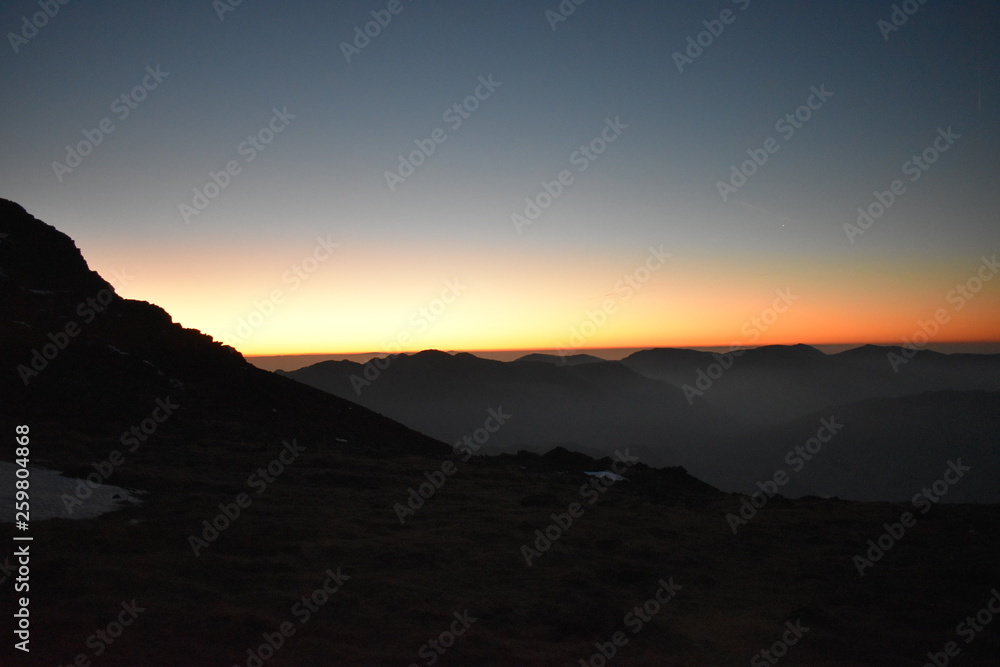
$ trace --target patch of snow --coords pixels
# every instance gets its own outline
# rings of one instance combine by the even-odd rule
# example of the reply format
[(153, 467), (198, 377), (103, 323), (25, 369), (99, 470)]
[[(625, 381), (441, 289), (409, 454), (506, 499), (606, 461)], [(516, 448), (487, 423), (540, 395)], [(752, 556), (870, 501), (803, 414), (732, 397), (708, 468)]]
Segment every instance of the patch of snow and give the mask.
[[(99, 485), (95, 488), (85, 480), (65, 477), (58, 471), (29, 466), (30, 521), (35, 521), (55, 518), (82, 519), (93, 518), (110, 511), (121, 509), (124, 502), (135, 503), (141, 502), (133, 494), (122, 488), (111, 485)], [(13, 463), (0, 461), (0, 523), (13, 523), (15, 519), (16, 470), (21, 467)], [(81, 504), (72, 503), (68, 506), (63, 500), (64, 494), (77, 501), (77, 489), (80, 484), (91, 494), (85, 498), (79, 499)]]
[(608, 478), (614, 481), (627, 481), (627, 479), (622, 476), (615, 473), (611, 471), (595, 471), (591, 472), (585, 472), (585, 474), (592, 476), (603, 478)]

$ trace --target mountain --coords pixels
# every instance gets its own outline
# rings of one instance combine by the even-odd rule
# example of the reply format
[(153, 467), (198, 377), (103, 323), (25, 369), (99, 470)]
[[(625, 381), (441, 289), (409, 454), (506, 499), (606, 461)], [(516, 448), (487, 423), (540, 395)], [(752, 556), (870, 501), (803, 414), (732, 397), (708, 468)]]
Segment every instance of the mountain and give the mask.
[(541, 452), (560, 444), (597, 456), (609, 455), (616, 447), (630, 447), (650, 465), (669, 465), (678, 462), (675, 453), (698, 446), (698, 436), (704, 433), (729, 432), (733, 424), (708, 404), (689, 405), (678, 388), (644, 377), (617, 362), (603, 361), (572, 365), (524, 361), (503, 362), (462, 354), (426, 351), (371, 360), (365, 364), (346, 361), (329, 361), (281, 374), (360, 404), (446, 442), (455, 442), (481, 426), (490, 409), (501, 409), (512, 417), (483, 444), (482, 453), (515, 452), (521, 449)]
[(109, 283), (91, 270), (71, 238), (35, 218), (15, 203), (0, 199), (0, 365), (15, 372), (0, 375), (0, 397), (9, 412), (36, 424), (67, 423), (86, 433), (101, 433), (127, 415), (140, 420), (149, 414), (158, 399), (166, 397), (208, 420), (244, 424), (262, 424), (267, 431), (278, 432), (307, 424), (314, 430), (336, 429), (339, 436), (361, 439), (366, 447), (444, 454), (451, 450), (429, 438), (350, 403), (307, 388), (251, 366), (237, 351), (198, 331), (181, 327), (162, 309), (146, 302), (120, 298)]
[(521, 357), (515, 360), (517, 362), (530, 362), (547, 363), (561, 365), (576, 365), (590, 363), (603, 363), (605, 360), (595, 356), (586, 354), (562, 355), (557, 355), (536, 353), (532, 353)]
[[(999, 578), (1000, 518), (994, 505), (935, 504), (925, 515), (911, 505), (773, 497), (750, 516), (744, 497), (722, 493), (675, 465), (653, 469), (626, 448), (599, 460), (565, 448), (472, 457), (351, 402), (249, 366), (236, 351), (177, 323), (155, 305), (122, 298), (88, 266), (70, 239), (9, 202), (0, 202), (0, 426), (8, 442), (0, 459), (13, 462), (15, 425), (29, 426), (30, 463), (134, 491), (143, 502), (93, 518), (31, 520), (26, 531), (0, 516), (0, 581), (20, 591), (0, 597), (0, 615), (9, 621), (0, 664), (121, 666), (260, 665), (530, 665), (603, 664), (677, 666), (767, 663), (762, 650), (788, 651), (787, 665), (917, 665), (956, 638), (955, 624), (986, 605)], [(638, 392), (657, 384), (618, 364), (555, 365), (525, 362), (525, 379), (544, 378), (543, 396), (576, 391), (595, 410), (621, 386)], [(474, 389), (481, 374), (503, 382), (510, 370), (465, 356), (430, 353), (390, 362), (442, 392), (447, 378)], [(960, 649), (962, 665), (993, 665), (1000, 648), (1000, 635), (988, 630)], [(33, 508), (65, 500), (45, 495), (44, 475), (31, 473), (28, 495)], [(26, 618), (30, 654), (14, 649), (15, 613)], [(608, 470), (621, 472), (624, 482), (586, 474)], [(793, 646), (778, 644), (791, 627), (799, 633)], [(877, 415), (884, 406), (861, 404), (858, 412)], [(79, 482), (75, 496), (87, 503), (88, 483)], [(905, 511), (919, 517), (899, 534)], [(471, 423), (485, 432), (483, 411)], [(750, 518), (732, 531), (738, 513)]]
[(775, 425), (811, 412), (868, 398), (902, 397), (932, 391), (962, 390), (975, 391), (1000, 391), (1000, 355), (942, 354), (927, 350), (912, 351), (900, 347), (868, 345), (829, 356), (808, 345), (770, 346), (721, 354), (686, 350), (655, 349), (637, 352), (622, 360), (622, 364), (648, 377), (664, 381), (681, 388), (692, 402), (707, 404), (723, 412), (762, 426)]
[[(811, 438), (823, 418), (835, 416), (849, 425), (828, 454), (786, 487), (787, 494), (836, 496), (858, 500), (905, 500), (952, 457), (977, 453), (978, 474), (949, 500), (1000, 503), (1000, 488), (988, 482), (1000, 473), (995, 415), (1000, 395), (1000, 355), (943, 354), (892, 347), (865, 346), (830, 356), (808, 345), (772, 346), (721, 353), (676, 349), (655, 349), (637, 352), (619, 362), (599, 361), (565, 365), (534, 357), (504, 362), (433, 351), (375, 359), (364, 364), (330, 361), (281, 374), (358, 403), (444, 441), (454, 443), (481, 426), (489, 408), (501, 408), (512, 417), (481, 446), (482, 453), (544, 451), (559, 444), (600, 458), (625, 445), (652, 466), (681, 465), (712, 485), (729, 491), (752, 492), (763, 478), (783, 466), (784, 454)], [(871, 462), (859, 471), (857, 461)]]

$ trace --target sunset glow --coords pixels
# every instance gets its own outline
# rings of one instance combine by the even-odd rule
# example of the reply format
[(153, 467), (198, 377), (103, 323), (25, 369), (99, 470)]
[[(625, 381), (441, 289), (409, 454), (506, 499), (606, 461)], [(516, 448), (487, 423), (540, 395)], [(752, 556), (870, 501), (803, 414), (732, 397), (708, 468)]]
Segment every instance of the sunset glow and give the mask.
[[(123, 296), (159, 303), (184, 325), (196, 327), (250, 355), (416, 351), (431, 348), (455, 350), (754, 346), (770, 344), (906, 343), (943, 309), (944, 320), (933, 339), (935, 343), (996, 341), (1000, 325), (1000, 281), (978, 281), (991, 264), (960, 259), (888, 262), (876, 257), (841, 258), (839, 263), (817, 259), (749, 266), (739, 261), (674, 253), (658, 271), (642, 271), (649, 249), (640, 248), (632, 260), (601, 256), (552, 259), (537, 256), (463, 253), (429, 258), (426, 264), (407, 265), (405, 251), (351, 254), (343, 244), (326, 262), (304, 264), (315, 271), (307, 273), (289, 249), (263, 269), (252, 247), (219, 259), (193, 258), (190, 268), (182, 271), (177, 262), (153, 255), (139, 259), (143, 276), (121, 288)], [(129, 267), (111, 262), (94, 267), (105, 276)], [(906, 277), (887, 281), (885, 275)]]
[[(884, 7), (843, 3), (778, 7), (732, 2), (733, 22), (697, 56), (676, 57), (719, 11), (694, 3), (591, 4), (553, 25), (531, 2), (465, 9), (413, 5), (358, 53), (338, 46), (373, 9), (357, 1), (323, 8), (296, 2), (272, 6), (245, 4), (219, 18), (210, 3), (152, 15), (125, 3), (113, 18), (68, 7), (0, 69), (5, 89), (18, 90), (6, 112), (19, 129), (7, 139), (0, 172), (3, 194), (71, 235), (100, 274), (125, 276), (120, 294), (160, 304), (182, 325), (199, 329), (249, 355), (389, 351), (760, 345), (772, 343), (905, 343), (941, 308), (945, 320), (926, 343), (1000, 342), (1000, 280), (995, 280), (1000, 189), (993, 184), (999, 147), (997, 45), (977, 28), (988, 23), (986, 6), (927, 6), (899, 33), (879, 29)], [(18, 83), (37, 70), (47, 83), (28, 90)], [(779, 313), (768, 314), (780, 292), (792, 295)], [(21, 14), (13, 8), (4, 25), (18, 25)], [(968, 296), (948, 297), (970, 281)]]

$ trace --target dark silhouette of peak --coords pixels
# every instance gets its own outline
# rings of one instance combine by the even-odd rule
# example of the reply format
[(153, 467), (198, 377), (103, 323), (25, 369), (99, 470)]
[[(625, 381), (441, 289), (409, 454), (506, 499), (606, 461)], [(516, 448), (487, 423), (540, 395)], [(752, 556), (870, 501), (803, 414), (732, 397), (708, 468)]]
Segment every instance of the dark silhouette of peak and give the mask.
[(0, 284), (6, 289), (16, 289), (67, 292), (76, 294), (111, 289), (111, 285), (89, 268), (80, 250), (69, 236), (29, 214), (22, 206), (6, 199), (0, 199), (0, 218), (3, 222), (0, 231)]
[(884, 345), (867, 344), (843, 351), (831, 356), (843, 360), (852, 360), (873, 361), (884, 364), (889, 355), (896, 355), (908, 360), (917, 357), (924, 359), (938, 358), (943, 359), (950, 357), (960, 357), (966, 355), (947, 355), (933, 350), (895, 345)]
[(0, 382), (3, 389), (16, 396), (37, 392), (59, 404), (66, 387), (87, 385), (92, 380), (98, 391), (87, 391), (77, 402), (82, 406), (92, 401), (98, 413), (113, 413), (140, 386), (145, 387), (138, 400), (144, 400), (146, 392), (177, 391), (187, 382), (208, 379), (221, 372), (247, 372), (251, 367), (237, 351), (196, 330), (180, 327), (164, 309), (146, 302), (121, 298), (107, 281), (91, 269), (70, 237), (27, 213), (21, 206), (6, 200), (0, 203), (0, 306), (0, 334), (4, 342), (0, 355), (16, 372)]
[(558, 355), (538, 353), (533, 353), (518, 358), (514, 362), (527, 362), (546, 363), (564, 365), (570, 366), (593, 363), (604, 363), (605, 360), (595, 356), (583, 353), (571, 355)]
[(480, 364), (484, 362), (491, 362), (492, 360), (481, 358), (467, 352), (446, 352), (435, 349), (428, 349), (412, 354), (406, 354), (396, 355), (396, 358), (404, 360), (404, 363), (419, 364), (434, 364), (455, 366), (459, 366), (469, 364)]
[(454, 355), (447, 352), (435, 349), (427, 349), (411, 355), (402, 355), (405, 356), (410, 356), (416, 359), (426, 360), (437, 359), (451, 359)]
[[(462, 352), (453, 354), (436, 350), (426, 350), (415, 354), (395, 356), (388, 360), (392, 367), (387, 372), (392, 375), (399, 373), (417, 382), (429, 381), (432, 376), (439, 377), (449, 376), (458, 379), (474, 376), (492, 375), (500, 371), (505, 363), (495, 360), (481, 358), (469, 353)], [(382, 360), (379, 364), (386, 366), (386, 360)]]
[(705, 357), (707, 353), (696, 350), (683, 348), (653, 348), (646, 350), (641, 350), (630, 355), (623, 360), (673, 360), (694, 361), (699, 360)]
[(902, 346), (866, 344), (857, 347), (842, 351), (831, 356), (843, 359), (867, 359), (875, 357), (880, 357), (884, 358), (888, 353), (901, 353), (904, 349)]
[(804, 344), (788, 345), (769, 345), (745, 350), (743, 356), (747, 359), (764, 360), (768, 362), (790, 360), (799, 361), (813, 359), (825, 359), (827, 355), (817, 348)]
[(578, 452), (568, 450), (562, 446), (558, 446), (541, 455), (540, 460), (542, 464), (552, 470), (588, 470), (592, 469), (596, 462), (593, 458)]
[(157, 399), (168, 398), (211, 423), (255, 431), (254, 424), (279, 432), (321, 432), (382, 449), (448, 453), (448, 447), (356, 405), (251, 366), (238, 351), (197, 330), (181, 326), (163, 309), (147, 302), (121, 298), (107, 281), (90, 269), (74, 242), (65, 234), (28, 214), (21, 206), (5, 200), (0, 201), (0, 351), (0, 365), (13, 371), (0, 376), (0, 402), (22, 418), (73, 425), (82, 431), (107, 435), (109, 424), (119, 422), (123, 415), (146, 416)]
[(381, 365), (392, 364), (398, 367), (417, 368), (451, 368), (464, 364), (483, 361), (473, 355), (466, 353), (454, 353), (433, 349), (430, 349), (408, 354), (404, 353), (391, 355), (371, 360), (368, 364), (377, 361)]
[(706, 366), (713, 361), (712, 353), (689, 349), (667, 348), (655, 348), (634, 353), (621, 360), (621, 364), (634, 371), (650, 378), (665, 381), (679, 387), (690, 380), (698, 369)]

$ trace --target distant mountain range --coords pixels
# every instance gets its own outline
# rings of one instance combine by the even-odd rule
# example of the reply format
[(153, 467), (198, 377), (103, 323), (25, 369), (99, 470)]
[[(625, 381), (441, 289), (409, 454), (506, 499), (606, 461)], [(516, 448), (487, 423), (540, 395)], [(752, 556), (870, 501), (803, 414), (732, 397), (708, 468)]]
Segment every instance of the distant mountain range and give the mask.
[(683, 349), (654, 349), (637, 352), (617, 362), (586, 355), (563, 357), (533, 353), (510, 363), (436, 351), (374, 359), (365, 364), (333, 360), (280, 374), (360, 404), (446, 442), (457, 442), (480, 426), (489, 409), (501, 407), (512, 418), (482, 446), (481, 452), (546, 451), (556, 444), (600, 457), (626, 445), (652, 466), (681, 464), (706, 482), (727, 490), (750, 492), (780, 469), (789, 468), (784, 455), (812, 437), (825, 417), (844, 424), (824, 450), (794, 474), (784, 490), (793, 495), (829, 495), (862, 500), (906, 500), (937, 477), (950, 459), (965, 457), (975, 468), (948, 499), (978, 502), (1000, 502), (1000, 428), (1000, 355), (942, 354), (930, 351), (868, 345), (830, 355), (806, 345), (760, 347), (723, 354)]

